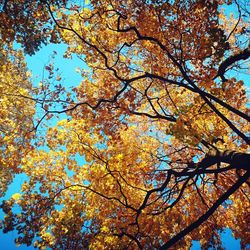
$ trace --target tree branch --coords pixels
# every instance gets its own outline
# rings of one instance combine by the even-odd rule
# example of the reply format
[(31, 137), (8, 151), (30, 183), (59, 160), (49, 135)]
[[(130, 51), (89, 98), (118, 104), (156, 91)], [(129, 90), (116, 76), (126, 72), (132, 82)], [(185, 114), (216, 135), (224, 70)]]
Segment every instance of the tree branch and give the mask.
[(224, 75), (228, 67), (235, 63), (236, 62), (241, 60), (245, 60), (249, 58), (250, 56), (250, 49), (248, 46), (248, 48), (244, 50), (237, 54), (231, 56), (221, 63), (220, 67), (219, 65), (217, 76), (215, 78), (219, 76), (220, 76), (223, 82), (225, 82), (227, 80)]
[(250, 175), (250, 171), (247, 171), (244, 175), (239, 178), (237, 182), (228, 189), (208, 210), (206, 213), (201, 216), (194, 222), (187, 227), (172, 238), (160, 247), (160, 250), (163, 250), (168, 249), (171, 247), (180, 240), (195, 229), (197, 228), (211, 216), (224, 201), (228, 199), (230, 195), (231, 195), (245, 182), (246, 182)]
[(250, 154), (246, 153), (244, 153), (228, 150), (222, 151), (215, 149), (210, 149), (205, 158), (201, 161), (198, 163), (194, 163), (189, 165), (189, 167), (198, 169), (205, 169), (217, 163), (222, 163), (220, 162), (231, 164), (229, 165), (236, 167), (236, 165), (238, 169), (242, 169), (249, 170), (250, 164)]

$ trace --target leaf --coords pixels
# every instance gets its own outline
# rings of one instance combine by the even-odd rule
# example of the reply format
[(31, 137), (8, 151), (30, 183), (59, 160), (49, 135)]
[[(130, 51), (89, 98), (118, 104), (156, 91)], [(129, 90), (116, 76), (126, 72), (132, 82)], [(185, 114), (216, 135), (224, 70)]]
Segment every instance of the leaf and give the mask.
[(12, 195), (11, 198), (15, 200), (15, 201), (20, 199), (21, 195), (20, 193), (16, 193)]
[[(249, 27), (241, 1), (170, 1), (105, 1), (55, 1), (52, 9), (44, 8), (40, 1), (20, 1), (8, 0), (0, 12), (1, 30), (0, 67), (0, 195), (4, 197), (1, 208), (5, 214), (1, 224), (4, 232), (17, 230), (19, 235), (18, 242), (29, 245), (33, 242), (40, 249), (160, 249), (164, 248), (191, 249), (193, 240), (200, 241), (202, 248), (222, 249), (220, 230), (226, 228), (232, 230), (244, 248), (249, 241), (248, 228), (249, 186), (243, 183), (248, 178), (247, 170), (250, 160), (247, 152), (249, 127), (246, 80), (242, 81), (250, 54), (245, 30)], [(46, 71), (32, 83), (23, 52), (32, 54), (40, 48), (46, 62), (46, 51), (42, 49), (50, 42), (59, 43), (43, 69), (38, 70), (38, 75)], [(16, 193), (8, 200), (4, 195), (14, 177), (21, 173), (26, 181), (22, 183), (22, 193)], [(61, 53), (60, 46), (65, 48), (64, 58), (68, 60), (66, 69), (63, 60), (57, 60)], [(21, 44), (19, 51), (15, 51), (16, 44)], [(74, 71), (67, 74), (73, 66)]]

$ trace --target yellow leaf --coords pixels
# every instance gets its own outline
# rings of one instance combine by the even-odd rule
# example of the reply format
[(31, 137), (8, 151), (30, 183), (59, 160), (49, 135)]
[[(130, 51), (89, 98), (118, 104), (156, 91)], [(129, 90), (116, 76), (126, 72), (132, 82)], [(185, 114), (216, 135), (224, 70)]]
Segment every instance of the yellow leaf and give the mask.
[(12, 195), (11, 198), (15, 200), (19, 200), (21, 196), (21, 194), (20, 193), (16, 193)]
[(109, 228), (107, 226), (103, 226), (102, 228), (101, 226), (101, 232), (105, 233), (109, 232)]
[(26, 74), (27, 77), (31, 77), (32, 75), (30, 71), (27, 71)]

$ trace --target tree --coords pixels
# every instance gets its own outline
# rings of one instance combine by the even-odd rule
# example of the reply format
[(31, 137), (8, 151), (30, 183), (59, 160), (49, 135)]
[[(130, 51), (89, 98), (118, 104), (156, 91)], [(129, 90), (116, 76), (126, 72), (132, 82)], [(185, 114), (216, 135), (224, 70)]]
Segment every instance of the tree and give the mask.
[[(83, 78), (81, 83), (69, 93), (56, 91), (36, 92), (44, 98), (34, 96), (30, 99), (41, 105), (45, 113), (38, 125), (42, 124), (42, 119), (53, 114), (66, 113), (69, 118), (58, 122), (57, 126), (48, 129), (44, 142), (45, 150), (34, 147), (20, 160), (21, 169), (30, 179), (23, 184), (21, 194), (16, 194), (9, 200), (3, 202), (2, 207), (6, 214), (2, 226), (6, 232), (17, 228), (20, 235), (16, 243), (31, 245), (36, 236), (38, 238), (33, 244), (41, 249), (48, 247), (55, 249), (189, 249), (193, 240), (199, 240), (204, 250), (211, 246), (221, 249), (220, 231), (230, 227), (236, 238), (240, 238), (243, 249), (250, 240), (247, 234), (249, 201), (249, 168), (250, 156), (247, 152), (249, 121), (245, 83), (234, 72), (246, 72), (244, 68), (250, 52), (247, 36), (249, 25), (245, 20), (249, 14), (243, 3), (227, 1), (150, 1), (93, 1), (86, 6), (69, 3), (62, 7), (51, 2), (41, 1), (49, 23), (53, 21), (60, 40), (69, 46), (64, 56), (69, 59), (75, 54), (89, 67), (78, 70)], [(232, 7), (237, 15), (228, 15), (226, 9)], [(46, 67), (52, 78), (54, 71), (52, 67)]]
[(66, 5), (66, 1), (50, 0), (46, 1), (42, 0), (37, 1), (15, 0), (2, 0), (0, 3), (1, 13), (0, 17), (1, 23), (1, 28), (0, 33), (2, 42), (9, 43), (15, 41), (19, 43), (23, 46), (25, 52), (31, 55), (41, 48), (42, 44), (48, 44), (50, 41), (55, 43), (59, 42), (59, 38), (55, 29), (53, 22), (49, 22), (50, 17), (48, 11), (46, 11), (46, 7), (45, 3), (58, 6), (58, 7)]
[(15, 174), (20, 172), (20, 167), (21, 159), (32, 149), (31, 140), (33, 137), (33, 117), (35, 112), (35, 108), (34, 106), (35, 102), (29, 99), (31, 91), (31, 85), (29, 81), (29, 73), (26, 68), (22, 52), (20, 51), (14, 51), (11, 47), (1, 46), (0, 51), (0, 129), (0, 197), (3, 197), (8, 186), (11, 182)]

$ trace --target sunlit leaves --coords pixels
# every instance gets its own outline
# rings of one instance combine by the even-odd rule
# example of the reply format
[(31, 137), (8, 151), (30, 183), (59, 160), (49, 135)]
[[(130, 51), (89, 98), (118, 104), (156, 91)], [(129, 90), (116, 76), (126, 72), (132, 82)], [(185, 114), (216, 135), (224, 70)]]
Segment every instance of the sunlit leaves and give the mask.
[(0, 153), (0, 165), (1, 173), (0, 184), (0, 196), (2, 196), (7, 188), (6, 185), (10, 183), (14, 174), (19, 172), (18, 168), (22, 158), (31, 148), (30, 141), (33, 136), (32, 132), (33, 128), (33, 116), (35, 111), (34, 102), (30, 99), (31, 95), (31, 86), (28, 80), (30, 73), (26, 69), (22, 53), (13, 51), (11, 48), (1, 47), (0, 74), (0, 90), (1, 94), (0, 101), (0, 146), (1, 144)]
[[(88, 68), (79, 65), (74, 71), (83, 78), (80, 84), (67, 93), (59, 72), (53, 62), (46, 64), (44, 70), (47, 80), (42, 80), (33, 93), (37, 95), (34, 100), (41, 105), (47, 119), (55, 113), (66, 113), (67, 117), (45, 130), (43, 139), (34, 143), (37, 148), (19, 142), (19, 136), (33, 127), (34, 102), (30, 108), (29, 84), (27, 80), (31, 75), (25, 69), (20, 75), (15, 62), (8, 61), (8, 67), (2, 62), (2, 78), (5, 85), (0, 88), (10, 92), (1, 99), (2, 109), (0, 113), (6, 122), (1, 125), (8, 133), (4, 134), (3, 148), (7, 154), (4, 159), (10, 170), (18, 168), (26, 174), (28, 180), (23, 183), (21, 192), (1, 204), (6, 216), (2, 224), (5, 232), (17, 229), (20, 235), (16, 243), (31, 245), (36, 237), (34, 245), (42, 249), (49, 247), (53, 249), (156, 249), (203, 216), (245, 173), (247, 167), (235, 162), (235, 158), (246, 157), (247, 140), (245, 135), (248, 131), (245, 82), (232, 77), (232, 68), (239, 69), (237, 54), (246, 45), (238, 43), (241, 32), (235, 28), (238, 20), (232, 15), (228, 19), (220, 8), (224, 1), (146, 1), (87, 1), (61, 6), (52, 2), (45, 11), (46, 15), (42, 18), (37, 11), (38, 5), (33, 5), (35, 15), (44, 25), (50, 18), (48, 34), (44, 31), (46, 40), (54, 31), (67, 46), (64, 57), (69, 59), (80, 58)], [(193, 240), (199, 240), (203, 248), (221, 245), (219, 231), (226, 227), (231, 228), (236, 237), (242, 237), (243, 244), (247, 243), (246, 226), (246, 209), (248, 189), (244, 185), (228, 201), (224, 200), (213, 215), (175, 244), (176, 249), (189, 249)], [(17, 34), (9, 30), (9, 37), (12, 41)], [(248, 54), (240, 54), (240, 60), (246, 58)], [(39, 47), (40, 43), (33, 45), (33, 51)], [(22, 214), (14, 213), (18, 208)], [(8, 175), (2, 175), (1, 182)], [(15, 89), (19, 95), (13, 95)]]
[(16, 193), (12, 195), (11, 198), (15, 200), (18, 200), (21, 196), (21, 194), (20, 193)]

